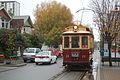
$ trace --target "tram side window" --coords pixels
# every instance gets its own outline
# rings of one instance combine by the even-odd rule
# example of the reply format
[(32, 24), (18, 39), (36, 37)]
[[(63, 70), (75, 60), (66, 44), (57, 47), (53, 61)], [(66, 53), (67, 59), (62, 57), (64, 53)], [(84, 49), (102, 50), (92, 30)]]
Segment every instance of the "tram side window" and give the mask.
[(69, 37), (64, 37), (64, 48), (69, 48)]
[(72, 48), (79, 48), (79, 37), (72, 37)]
[(88, 48), (88, 37), (82, 37), (82, 48)]

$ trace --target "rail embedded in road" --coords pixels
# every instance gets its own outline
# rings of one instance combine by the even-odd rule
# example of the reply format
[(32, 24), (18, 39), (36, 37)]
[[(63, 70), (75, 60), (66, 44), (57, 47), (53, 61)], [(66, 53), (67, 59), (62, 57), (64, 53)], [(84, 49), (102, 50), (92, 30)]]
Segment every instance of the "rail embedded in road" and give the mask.
[[(85, 79), (90, 80), (87, 78), (91, 78), (89, 77), (90, 75), (91, 74), (86, 71), (64, 71), (60, 73), (49, 79), (50, 80), (87, 80)], [(93, 80), (93, 79), (92, 78), (92, 80)]]

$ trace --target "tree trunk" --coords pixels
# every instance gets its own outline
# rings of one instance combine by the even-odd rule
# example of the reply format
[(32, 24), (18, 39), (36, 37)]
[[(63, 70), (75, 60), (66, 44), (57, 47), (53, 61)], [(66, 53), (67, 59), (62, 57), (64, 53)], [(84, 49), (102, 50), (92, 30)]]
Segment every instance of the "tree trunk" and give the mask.
[(112, 42), (110, 41), (109, 40), (108, 44), (109, 56), (109, 66), (112, 66), (111, 54), (111, 46)]

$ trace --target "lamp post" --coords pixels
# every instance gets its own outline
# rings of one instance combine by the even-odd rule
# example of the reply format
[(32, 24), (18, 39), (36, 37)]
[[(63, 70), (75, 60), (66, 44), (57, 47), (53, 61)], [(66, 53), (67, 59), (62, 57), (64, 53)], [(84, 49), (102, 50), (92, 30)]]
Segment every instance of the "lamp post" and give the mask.
[[(115, 36), (115, 63), (116, 61), (116, 47), (117, 49), (116, 38), (118, 33), (116, 33)], [(120, 7), (120, 5), (117, 5), (117, 2), (115, 5), (115, 12), (118, 12), (119, 11), (118, 7)]]

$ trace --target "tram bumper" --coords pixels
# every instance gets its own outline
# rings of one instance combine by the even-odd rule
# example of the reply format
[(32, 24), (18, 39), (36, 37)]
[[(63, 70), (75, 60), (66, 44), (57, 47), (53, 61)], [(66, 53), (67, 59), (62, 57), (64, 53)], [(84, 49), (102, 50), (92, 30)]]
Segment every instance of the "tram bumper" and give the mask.
[(91, 63), (89, 62), (63, 62), (63, 66), (69, 65), (72, 66), (90, 66)]

